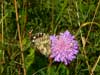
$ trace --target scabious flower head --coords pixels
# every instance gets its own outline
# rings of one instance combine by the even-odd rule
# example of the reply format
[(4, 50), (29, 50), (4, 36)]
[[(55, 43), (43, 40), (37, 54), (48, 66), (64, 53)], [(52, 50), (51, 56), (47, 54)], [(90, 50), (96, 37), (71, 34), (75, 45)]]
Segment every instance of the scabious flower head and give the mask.
[(53, 60), (57, 62), (61, 62), (65, 63), (65, 65), (69, 64), (72, 60), (76, 58), (76, 54), (78, 53), (78, 42), (76, 41), (74, 36), (69, 33), (71, 32), (68, 31), (63, 32), (65, 33), (60, 33), (60, 35), (52, 35), (50, 36), (51, 44), (51, 53), (50, 58), (51, 58), (55, 59)]

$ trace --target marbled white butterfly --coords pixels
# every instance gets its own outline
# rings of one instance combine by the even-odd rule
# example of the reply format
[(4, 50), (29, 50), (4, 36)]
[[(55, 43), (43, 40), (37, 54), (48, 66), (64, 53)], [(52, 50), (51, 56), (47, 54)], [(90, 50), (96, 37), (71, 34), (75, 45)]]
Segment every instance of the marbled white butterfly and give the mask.
[[(31, 37), (31, 41), (36, 49), (39, 50), (40, 53), (46, 56), (49, 56), (51, 52), (50, 47), (50, 42), (51, 44), (50, 40), (49, 35), (44, 33), (36, 33), (35, 35), (31, 35), (30, 39)], [(31, 32), (30, 31), (30, 33), (31, 33)]]

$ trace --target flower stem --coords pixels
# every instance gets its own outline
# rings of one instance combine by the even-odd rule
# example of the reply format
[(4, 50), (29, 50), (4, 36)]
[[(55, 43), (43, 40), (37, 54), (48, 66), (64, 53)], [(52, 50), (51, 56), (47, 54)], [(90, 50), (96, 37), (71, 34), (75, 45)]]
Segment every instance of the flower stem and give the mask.
[(23, 48), (22, 50), (23, 46), (22, 48), (22, 43), (20, 31), (20, 28), (18, 20), (18, 13), (17, 8), (17, 4), (16, 0), (14, 0), (15, 9), (16, 15), (17, 28), (18, 32), (19, 41), (21, 53), (21, 58), (22, 66), (24, 73), (23, 75), (26, 75), (26, 71), (24, 63), (24, 59)]

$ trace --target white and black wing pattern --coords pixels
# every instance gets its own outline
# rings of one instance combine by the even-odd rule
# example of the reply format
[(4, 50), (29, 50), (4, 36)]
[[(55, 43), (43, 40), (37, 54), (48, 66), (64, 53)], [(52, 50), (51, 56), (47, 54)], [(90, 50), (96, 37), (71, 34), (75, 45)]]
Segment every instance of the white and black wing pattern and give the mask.
[(42, 33), (37, 33), (31, 37), (33, 38), (31, 39), (33, 44), (34, 44), (34, 47), (38, 49), (40, 53), (46, 56), (49, 56), (51, 52), (50, 45), (51, 41), (50, 43), (50, 36), (48, 34)]

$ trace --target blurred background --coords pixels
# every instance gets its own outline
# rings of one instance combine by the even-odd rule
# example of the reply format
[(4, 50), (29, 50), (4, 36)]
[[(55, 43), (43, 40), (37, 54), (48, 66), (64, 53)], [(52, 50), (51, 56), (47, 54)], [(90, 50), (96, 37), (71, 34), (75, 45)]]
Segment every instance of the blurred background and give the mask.
[[(0, 0), (0, 75), (100, 75), (100, 0)], [(73, 34), (78, 41), (79, 43), (79, 52), (76, 59), (74, 60), (68, 65), (67, 66), (62, 63), (58, 63), (54, 62), (50, 65), (50, 62), (48, 58), (38, 52), (35, 51), (35, 49), (31, 43), (29, 31), (33, 30), (32, 34), (38, 33), (41, 32), (49, 34), (58, 34), (67, 30), (68, 30)]]

